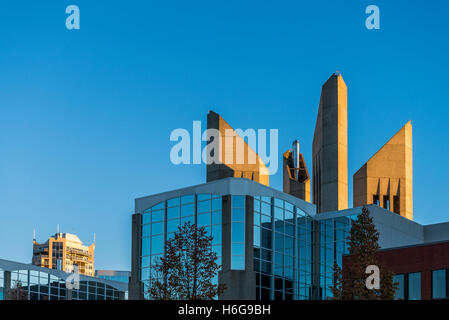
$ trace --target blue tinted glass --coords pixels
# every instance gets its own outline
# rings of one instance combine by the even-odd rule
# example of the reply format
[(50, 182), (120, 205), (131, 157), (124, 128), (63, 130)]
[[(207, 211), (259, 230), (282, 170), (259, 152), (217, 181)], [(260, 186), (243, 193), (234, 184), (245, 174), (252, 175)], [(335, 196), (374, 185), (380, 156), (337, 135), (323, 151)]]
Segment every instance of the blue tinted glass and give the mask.
[(204, 226), (210, 225), (211, 224), (211, 220), (210, 213), (205, 213), (207, 214), (199, 214), (197, 217), (197, 224), (199, 227)]
[(222, 201), (221, 197), (219, 198), (213, 199), (212, 202), (212, 210), (221, 210), (222, 208)]
[(236, 223), (232, 223), (232, 242), (244, 242), (244, 224), (242, 223), (234, 222)]
[(197, 203), (197, 213), (211, 212), (211, 201), (202, 201)]
[(282, 234), (276, 233), (275, 234), (275, 250), (281, 252), (283, 252), (284, 248), (284, 236)]
[(231, 249), (231, 254), (234, 255), (244, 255), (244, 244), (242, 243), (233, 243)]
[(284, 219), (289, 223), (294, 224), (294, 217), (293, 213), (288, 211), (284, 211)]
[(418, 273), (411, 273), (408, 275), (409, 295), (409, 300), (420, 300), (421, 298), (421, 275), (418, 271)]
[(194, 204), (188, 204), (186, 205), (182, 205), (181, 208), (181, 216), (187, 216), (194, 215)]
[(197, 201), (208, 200), (212, 199), (211, 198), (211, 194), (198, 194), (197, 197)]
[(244, 210), (243, 208), (233, 208), (232, 211), (232, 221), (238, 221), (243, 222), (245, 221), (245, 217)]
[(284, 206), (284, 201), (280, 199), (275, 198), (274, 201), (274, 205), (278, 207), (283, 208)]
[(275, 231), (279, 232), (280, 233), (284, 233), (284, 222), (282, 221), (275, 221)]
[(244, 208), (245, 204), (245, 196), (232, 196), (232, 207), (235, 208), (237, 207)]
[(178, 219), (174, 219), (176, 220), (171, 220), (167, 221), (167, 232), (177, 232), (180, 224), (180, 220)]
[(446, 270), (435, 270), (433, 271), (432, 272), (432, 298), (435, 299), (441, 299), (446, 298)]
[(142, 236), (145, 237), (150, 236), (150, 226), (148, 223), (147, 225), (143, 225), (142, 228)]
[(142, 244), (141, 242), (142, 247), (142, 251), (141, 255), (143, 256), (151, 254), (150, 253), (150, 238), (142, 238)]
[(212, 213), (212, 224), (221, 224), (222, 222), (222, 213), (221, 211), (217, 211)]
[(295, 236), (295, 226), (290, 224), (285, 224), (285, 233), (291, 236)]
[(183, 225), (186, 224), (188, 221), (191, 225), (195, 224), (194, 217), (195, 216), (188, 216), (190, 217), (185, 217), (181, 219), (181, 226), (185, 226)]
[(262, 232), (262, 245), (263, 247), (271, 249), (272, 247), (272, 231), (270, 231), (266, 229), (262, 228), (261, 230)]
[(148, 268), (144, 268), (146, 269), (142, 269), (141, 272), (141, 280), (148, 280), (149, 278), (150, 273), (150, 269)]
[(271, 216), (271, 205), (266, 203), (262, 203), (262, 205), (261, 210), (262, 214), (269, 216)]
[(152, 210), (157, 210), (166, 208), (165, 207), (165, 202), (160, 202), (162, 203), (157, 204), (152, 207)]
[(261, 204), (259, 200), (254, 199), (254, 211), (260, 212), (261, 208)]
[(285, 209), (291, 212), (295, 211), (294, 210), (294, 205), (290, 203), (286, 202), (285, 203)]
[(244, 270), (244, 256), (232, 256), (231, 259), (231, 269), (236, 270)]
[(307, 214), (304, 213), (306, 212), (301, 209), (297, 207), (296, 210), (297, 216), (299, 217), (303, 217)]
[(255, 212), (254, 213), (254, 217), (253, 215), (254, 221), (254, 225), (256, 226), (260, 226), (260, 214)]
[(272, 222), (271, 217), (263, 215), (261, 215), (261, 226), (268, 229), (272, 229)]
[(152, 224), (152, 235), (163, 234), (164, 232), (164, 222), (157, 222)]
[(178, 206), (179, 206), (180, 202), (180, 198), (178, 197), (176, 198), (174, 198), (167, 200), (167, 207)]
[(222, 240), (221, 225), (214, 225), (216, 226), (212, 226), (212, 238), (213, 236), (212, 243), (213, 245), (220, 244), (221, 244)]
[(141, 265), (142, 269), (144, 267), (148, 267), (150, 263), (150, 259), (149, 256), (145, 256), (147, 257), (142, 257), (141, 261)]
[(404, 283), (404, 276), (403, 274), (393, 275), (393, 283), (397, 283), (398, 286), (396, 291), (395, 294), (395, 299), (398, 300), (404, 300), (404, 296), (405, 296), (404, 292), (405, 288)]
[(194, 201), (194, 195), (185, 195), (187, 196), (182, 196), (181, 199), (181, 204), (193, 203)]
[(212, 250), (216, 253), (218, 257), (220, 257), (222, 253), (222, 249), (221, 246), (217, 245), (214, 245), (212, 248)]
[(152, 220), (153, 222), (162, 221), (164, 220), (164, 210), (156, 210), (158, 211), (153, 211), (151, 217), (152, 215)]
[(180, 215), (179, 211), (179, 207), (172, 207), (167, 209), (167, 219), (170, 220), (170, 219), (179, 218)]
[(261, 237), (260, 228), (256, 226), (254, 228), (254, 233), (253, 238), (255, 248), (256, 247), (260, 247), (261, 241)]
[(151, 254), (162, 254), (164, 251), (164, 239), (163, 235), (158, 235), (160, 236), (153, 236), (151, 239)]
[(146, 224), (150, 222), (151, 214), (152, 213), (144, 213), (142, 216), (142, 224)]
[(283, 209), (276, 207), (274, 209), (274, 215), (275, 219), (283, 220), (284, 218), (283, 213)]

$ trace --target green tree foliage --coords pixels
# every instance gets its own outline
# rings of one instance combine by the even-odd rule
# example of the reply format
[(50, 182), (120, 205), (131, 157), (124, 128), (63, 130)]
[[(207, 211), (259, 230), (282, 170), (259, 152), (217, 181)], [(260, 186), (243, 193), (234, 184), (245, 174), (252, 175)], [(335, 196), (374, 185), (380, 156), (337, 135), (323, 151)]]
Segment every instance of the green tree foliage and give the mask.
[(166, 253), (164, 257), (160, 258), (152, 268), (152, 280), (150, 284), (148, 293), (152, 299), (159, 300), (210, 300), (216, 297), (225, 290), (225, 286), (221, 285), (213, 284), (213, 279), (217, 274), (220, 268), (217, 262), (218, 257), (212, 249), (212, 237), (208, 236), (204, 227), (198, 227), (188, 222), (179, 228), (172, 238), (166, 242)]
[[(334, 285), (331, 289), (335, 300), (389, 300), (394, 299), (394, 295), (397, 288), (397, 284), (393, 282), (393, 274), (384, 267), (380, 265), (377, 259), (379, 234), (375, 227), (373, 220), (367, 208), (363, 207), (361, 214), (358, 215), (357, 220), (352, 222), (352, 226), (348, 240), (349, 245), (350, 263), (345, 264), (343, 271), (336, 263), (333, 268), (334, 272)], [(366, 280), (369, 275), (365, 273), (368, 265), (374, 265), (379, 267), (380, 273), (380, 289), (368, 289), (366, 285)]]

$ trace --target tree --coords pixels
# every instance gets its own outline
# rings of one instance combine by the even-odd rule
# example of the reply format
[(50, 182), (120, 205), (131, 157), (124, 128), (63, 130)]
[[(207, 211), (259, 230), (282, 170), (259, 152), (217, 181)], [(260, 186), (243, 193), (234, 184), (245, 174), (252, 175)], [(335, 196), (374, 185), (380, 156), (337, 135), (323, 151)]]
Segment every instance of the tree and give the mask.
[[(379, 234), (375, 227), (373, 220), (369, 213), (369, 210), (364, 206), (360, 215), (358, 215), (357, 220), (352, 222), (350, 237), (348, 238), (350, 259), (348, 264), (344, 266), (343, 271), (336, 263), (334, 266), (334, 284), (331, 289), (335, 300), (374, 300), (389, 300), (394, 299), (394, 295), (397, 288), (397, 284), (393, 282), (393, 274), (385, 267), (380, 265), (377, 259), (377, 253), (380, 248), (378, 242), (379, 238)], [(371, 265), (379, 266), (380, 274), (380, 289), (368, 289), (366, 285), (366, 280), (368, 276), (365, 269)]]
[(28, 300), (28, 294), (27, 290), (23, 287), (21, 281), (17, 281), (14, 287), (7, 290), (6, 299), (7, 300)]
[(173, 238), (167, 241), (165, 256), (159, 259), (152, 268), (151, 273), (151, 280), (148, 292), (151, 298), (157, 300), (210, 300), (225, 291), (225, 286), (221, 284), (214, 284), (213, 279), (217, 274), (221, 267), (217, 264), (218, 257), (212, 249), (212, 237), (207, 235), (205, 227), (198, 227), (189, 222), (179, 227)]

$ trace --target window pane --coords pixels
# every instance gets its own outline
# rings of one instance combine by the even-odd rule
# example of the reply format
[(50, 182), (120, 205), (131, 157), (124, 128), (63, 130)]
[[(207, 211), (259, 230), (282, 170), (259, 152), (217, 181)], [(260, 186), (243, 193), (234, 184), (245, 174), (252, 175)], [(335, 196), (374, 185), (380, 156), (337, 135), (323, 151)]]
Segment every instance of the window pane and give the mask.
[(160, 254), (164, 252), (164, 239), (162, 235), (158, 235), (160, 236), (156, 236), (152, 237), (151, 246), (151, 254)]
[(204, 226), (210, 225), (211, 224), (211, 220), (210, 213), (205, 213), (207, 214), (201, 214), (197, 216), (197, 224), (199, 227)]
[(171, 207), (173, 208), (168, 208), (167, 211), (167, 217), (168, 221), (170, 219), (179, 218), (179, 207)]
[(187, 205), (182, 205), (181, 208), (181, 216), (187, 216), (194, 215), (194, 204), (189, 204)]
[(421, 298), (421, 273), (417, 272), (419, 273), (410, 273), (408, 276), (409, 296), (409, 300), (420, 300)]
[(232, 196), (232, 207), (235, 208), (237, 207), (244, 208), (245, 202), (245, 197), (243, 196)]
[(435, 299), (439, 299), (446, 298), (446, 270), (435, 270), (433, 271), (432, 272), (432, 298)]
[(244, 242), (244, 224), (242, 223), (232, 223), (232, 242)]
[(211, 202), (209, 201), (201, 201), (203, 202), (198, 202), (197, 207), (197, 212), (199, 213), (203, 213), (211, 211)]
[(164, 220), (164, 210), (156, 210), (158, 211), (153, 211), (152, 214), (152, 220), (153, 222), (162, 221)]
[(237, 209), (233, 208), (232, 211), (232, 221), (239, 221), (243, 222), (245, 221), (245, 217), (244, 210), (243, 208), (239, 208)]
[(231, 269), (236, 270), (244, 270), (244, 256), (232, 256), (231, 259)]

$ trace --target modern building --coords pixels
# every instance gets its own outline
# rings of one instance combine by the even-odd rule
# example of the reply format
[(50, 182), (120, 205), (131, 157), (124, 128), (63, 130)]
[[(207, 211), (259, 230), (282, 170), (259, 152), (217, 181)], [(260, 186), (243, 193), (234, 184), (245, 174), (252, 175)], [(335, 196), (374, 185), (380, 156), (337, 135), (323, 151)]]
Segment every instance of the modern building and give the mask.
[[(379, 264), (385, 267), (394, 274), (394, 282), (398, 283), (398, 288), (395, 295), (395, 299), (402, 300), (418, 300), (441, 299), (449, 299), (449, 223), (444, 223), (422, 226), (418, 224), (405, 223), (402, 219), (398, 219), (401, 223), (392, 227), (398, 227), (402, 230), (407, 230), (407, 236), (401, 241), (392, 247), (383, 245), (377, 256)], [(351, 256), (346, 254), (343, 258), (343, 269), (346, 264), (351, 264)], [(381, 231), (381, 235), (386, 233)]]
[(131, 273), (130, 271), (126, 271), (106, 270), (96, 270), (95, 273), (95, 277), (103, 279), (111, 280), (126, 283), (128, 284), (130, 280)]
[[(345, 240), (349, 235), (352, 220), (361, 212), (362, 207), (317, 214), (315, 205), (293, 196), (250, 180), (238, 178), (226, 178), (203, 184), (136, 199), (132, 233), (132, 266), (130, 288), (130, 299), (145, 299), (150, 280), (152, 263), (164, 254), (165, 241), (185, 222), (189, 221), (200, 226), (205, 226), (213, 237), (213, 248), (219, 257), (222, 268), (218, 275), (218, 282), (226, 284), (227, 289), (219, 299), (326, 299), (332, 297), (333, 272), (332, 268), (335, 262), (342, 266), (343, 257), (347, 252), (347, 244)], [(444, 232), (432, 226), (424, 226), (375, 205), (367, 205), (380, 236), (379, 245), (384, 249), (423, 244), (429, 241), (449, 241), (449, 223), (444, 226), (448, 232)]]
[[(354, 208), (348, 208), (347, 131), (347, 88), (340, 73), (335, 73), (323, 84), (313, 142), (312, 204), (310, 200), (310, 180), (305, 159), (299, 151), (299, 143), (295, 141), (292, 148), (283, 154), (283, 192), (269, 187), (267, 169), (256, 154), (217, 113), (208, 112), (208, 127), (220, 133), (208, 140), (215, 151), (219, 143), (218, 153), (208, 155), (219, 163), (210, 162), (207, 166), (207, 183), (135, 199), (135, 212), (132, 218), (132, 249), (130, 299), (148, 299), (148, 287), (151, 281), (151, 269), (155, 260), (164, 255), (165, 244), (179, 226), (187, 222), (206, 227), (213, 239), (212, 248), (217, 254), (221, 268), (215, 280), (226, 285), (227, 289), (218, 299), (252, 299), (316, 300), (332, 298), (331, 287), (334, 281), (333, 267), (336, 262), (341, 268), (349, 250), (347, 242), (352, 222), (362, 210), (362, 204), (367, 207), (379, 233), (380, 256), (395, 264), (396, 279), (402, 275), (415, 286), (419, 282), (415, 273), (422, 272), (421, 298), (429, 298), (428, 276), (432, 271), (432, 290), (436, 290), (434, 297), (442, 297), (444, 290), (448, 291), (447, 276), (449, 265), (447, 255), (431, 264), (422, 259), (435, 259), (427, 255), (400, 259), (402, 250), (415, 246), (415, 254), (428, 247), (431, 252), (440, 252), (432, 247), (436, 242), (449, 242), (449, 223), (424, 226), (413, 221), (413, 197), (412, 144), (411, 123), (407, 124), (354, 175)], [(408, 289), (401, 295), (414, 298), (416, 289)], [(229, 135), (233, 149), (224, 148), (224, 142)], [(446, 284), (444, 288), (438, 284), (444, 273)], [(251, 164), (244, 162), (251, 157), (257, 160)], [(244, 164), (235, 165), (237, 159), (241, 159)], [(238, 143), (245, 148), (234, 148)]]
[[(0, 259), (0, 300), (15, 300), (19, 299), (24, 300), (123, 300), (127, 298), (128, 292), (128, 284), (122, 282), (80, 275), (78, 280), (69, 278), (74, 276), (74, 273), (67, 273), (63, 271), (52, 269), (6, 260)], [(71, 283), (73, 287), (67, 286), (67, 282)], [(78, 286), (75, 286), (75, 281), (79, 281)]]
[(33, 251), (32, 264), (38, 266), (51, 269), (61, 270), (67, 272), (73, 272), (76, 265), (79, 273), (85, 275), (93, 277), (95, 275), (94, 262), (94, 257), (95, 243), (93, 243), (89, 246), (85, 246), (82, 242), (76, 235), (67, 233), (60, 233), (58, 232), (44, 243), (39, 243), (33, 238)]

